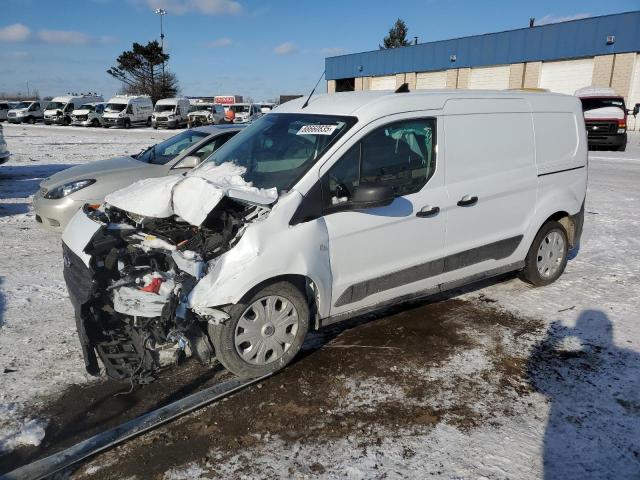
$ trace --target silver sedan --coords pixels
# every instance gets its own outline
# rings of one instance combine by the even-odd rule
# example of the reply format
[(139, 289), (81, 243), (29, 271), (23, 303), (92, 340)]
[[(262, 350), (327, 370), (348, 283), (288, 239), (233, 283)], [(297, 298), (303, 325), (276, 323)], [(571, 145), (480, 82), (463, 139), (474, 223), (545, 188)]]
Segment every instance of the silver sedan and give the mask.
[(57, 173), (41, 182), (40, 188), (33, 198), (33, 205), (36, 221), (54, 231), (62, 231), (75, 212), (85, 204), (97, 204), (102, 203), (106, 195), (141, 179), (181, 174), (196, 166), (239, 131), (243, 127), (235, 125), (227, 126), (206, 126), (184, 131), (133, 156), (125, 156), (78, 165)]

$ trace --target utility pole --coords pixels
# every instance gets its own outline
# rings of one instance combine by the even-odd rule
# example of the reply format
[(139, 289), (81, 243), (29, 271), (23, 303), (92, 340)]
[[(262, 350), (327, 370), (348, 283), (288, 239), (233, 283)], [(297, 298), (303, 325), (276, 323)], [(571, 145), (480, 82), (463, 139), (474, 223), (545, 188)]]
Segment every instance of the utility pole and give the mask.
[(30, 93), (29, 88), (29, 83), (30, 82), (26, 81), (27, 96), (27, 100), (30, 96), (29, 93)]
[[(165, 9), (159, 8), (154, 11), (160, 18), (160, 33), (161, 47), (161, 51), (164, 55), (163, 44), (164, 39), (163, 26), (163, 16), (167, 13)], [(163, 59), (162, 66), (162, 85), (164, 91), (165, 84), (165, 63)]]

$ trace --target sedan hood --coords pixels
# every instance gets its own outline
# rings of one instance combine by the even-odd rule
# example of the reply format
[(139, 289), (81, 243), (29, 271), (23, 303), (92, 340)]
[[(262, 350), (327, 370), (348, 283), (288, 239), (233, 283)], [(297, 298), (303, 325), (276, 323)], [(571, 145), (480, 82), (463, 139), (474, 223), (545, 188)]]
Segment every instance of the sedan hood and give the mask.
[(142, 170), (148, 168), (148, 164), (138, 161), (131, 157), (126, 156), (96, 161), (72, 167), (59, 172), (41, 182), (41, 187), (48, 188), (56, 186), (71, 181), (83, 179), (104, 177), (113, 173), (121, 174), (126, 171)]

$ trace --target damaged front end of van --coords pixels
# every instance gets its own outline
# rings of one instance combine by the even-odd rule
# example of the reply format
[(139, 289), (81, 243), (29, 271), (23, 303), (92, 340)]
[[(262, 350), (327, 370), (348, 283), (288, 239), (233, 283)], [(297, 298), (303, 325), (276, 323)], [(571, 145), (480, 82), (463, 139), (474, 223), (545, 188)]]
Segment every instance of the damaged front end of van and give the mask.
[(98, 206), (87, 205), (73, 218), (63, 236), (64, 276), (75, 312), (76, 323), (87, 371), (93, 375), (100, 375), (99, 358), (107, 375), (116, 380), (145, 384), (156, 380), (160, 366), (167, 361), (162, 352), (170, 352), (169, 361), (178, 361), (190, 353), (206, 365), (216, 357), (207, 329), (229, 317), (223, 309), (215, 309), (193, 302), (191, 294), (200, 281), (215, 269), (221, 258), (233, 248), (251, 225), (266, 218), (278, 195), (276, 189), (258, 189), (243, 180), (244, 168), (229, 163), (205, 165), (187, 175), (143, 180), (106, 197), (105, 204)]

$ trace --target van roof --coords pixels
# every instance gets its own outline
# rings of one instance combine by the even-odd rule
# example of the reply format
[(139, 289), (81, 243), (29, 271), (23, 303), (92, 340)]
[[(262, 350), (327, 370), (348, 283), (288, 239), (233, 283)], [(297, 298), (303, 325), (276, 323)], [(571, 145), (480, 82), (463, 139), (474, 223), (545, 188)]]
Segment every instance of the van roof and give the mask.
[(302, 97), (285, 103), (277, 107), (275, 113), (300, 113), (333, 115), (356, 116), (362, 119), (369, 117), (376, 118), (396, 113), (423, 110), (438, 110), (443, 109), (446, 102), (451, 99), (507, 99), (511, 98), (524, 99), (531, 105), (532, 110), (559, 111), (573, 111), (581, 108), (573, 96), (544, 92), (529, 92), (522, 90), (495, 90), (441, 89), (443, 90), (422, 90), (403, 93), (396, 93), (392, 91), (371, 91), (349, 92), (315, 95), (310, 100), (308, 106), (302, 109), (307, 97)]
[(155, 103), (158, 104), (173, 104), (182, 101), (182, 102), (187, 101), (187, 102), (190, 100), (184, 97), (171, 97), (173, 98), (168, 98), (157, 100), (159, 101)]

